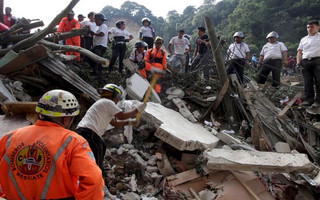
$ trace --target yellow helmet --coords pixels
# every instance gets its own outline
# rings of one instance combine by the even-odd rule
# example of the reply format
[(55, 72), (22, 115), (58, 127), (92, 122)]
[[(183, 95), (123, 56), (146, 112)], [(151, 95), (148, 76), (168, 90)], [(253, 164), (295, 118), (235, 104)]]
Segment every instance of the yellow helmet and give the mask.
[(36, 112), (46, 116), (55, 117), (74, 116), (78, 115), (80, 111), (80, 107), (78, 102), (75, 96), (71, 93), (67, 91), (56, 89), (57, 90), (53, 90), (49, 91), (42, 96), (39, 101), (36, 107)]

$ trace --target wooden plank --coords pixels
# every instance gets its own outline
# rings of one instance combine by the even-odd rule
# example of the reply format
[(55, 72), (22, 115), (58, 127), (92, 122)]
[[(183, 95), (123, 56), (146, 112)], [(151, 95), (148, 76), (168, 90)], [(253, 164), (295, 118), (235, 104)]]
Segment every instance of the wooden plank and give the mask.
[(233, 175), (241, 184), (250, 194), (253, 198), (254, 197), (255, 200), (261, 200), (257, 194), (255, 194), (255, 192), (243, 181), (232, 171), (231, 172)]
[(278, 117), (283, 117), (287, 111), (288, 111), (297, 100), (299, 98), (301, 98), (302, 94), (301, 92), (300, 92), (296, 94), (293, 98), (284, 108), (278, 115)]
[(37, 103), (38, 102), (8, 102), (2, 107), (3, 111), (7, 114), (13, 115), (28, 114), (36, 114), (35, 110)]
[(212, 111), (215, 111), (218, 107), (223, 99), (225, 94), (226, 94), (227, 91), (229, 86), (229, 80), (227, 79), (224, 84), (222, 88), (214, 102), (212, 107)]

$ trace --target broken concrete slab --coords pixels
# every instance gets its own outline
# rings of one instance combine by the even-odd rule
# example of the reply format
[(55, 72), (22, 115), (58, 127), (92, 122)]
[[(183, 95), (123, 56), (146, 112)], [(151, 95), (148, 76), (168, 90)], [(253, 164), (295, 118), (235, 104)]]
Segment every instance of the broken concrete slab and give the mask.
[(4, 115), (0, 115), (0, 138), (4, 137), (3, 136), (11, 131), (12, 131), (25, 126), (31, 125), (31, 122), (27, 120), (26, 119), (23, 115), (10, 116)]
[(234, 137), (230, 134), (229, 135), (227, 130), (223, 130), (219, 132), (216, 135), (217, 139), (218, 138), (225, 143), (229, 145), (236, 144), (241, 144), (242, 142), (238, 139)]
[(187, 107), (185, 102), (179, 98), (173, 98), (172, 100), (175, 105), (176, 105), (179, 110), (179, 111), (182, 115), (183, 116), (190, 121), (194, 123), (198, 122), (197, 121), (193, 115)]
[[(150, 85), (148, 81), (137, 74), (135, 72), (131, 77), (126, 80), (126, 91), (130, 98), (137, 100), (142, 101), (144, 96)], [(149, 100), (152, 102), (159, 103), (161, 103), (161, 100), (157, 93), (153, 89)]]
[(14, 97), (5, 86), (3, 83), (3, 82), (0, 78), (0, 102), (13, 102), (17, 100)]
[(301, 154), (297, 152), (287, 153), (266, 152), (238, 150), (234, 151), (222, 149), (212, 149), (204, 152), (204, 156), (208, 159), (207, 166), (209, 169), (222, 170), (234, 170), (251, 171), (274, 172), (278, 172), (287, 173), (296, 171), (303, 172), (309, 172), (313, 170), (314, 166), (309, 160), (306, 154)]
[(168, 99), (171, 99), (177, 97), (181, 99), (183, 98), (185, 94), (183, 90), (179, 88), (174, 87), (170, 87), (172, 88), (168, 88), (166, 91), (167, 96), (168, 94)]
[(195, 150), (203, 150), (209, 148), (214, 148), (218, 143), (219, 139), (211, 133), (205, 129), (202, 125), (193, 123), (189, 121), (182, 116), (177, 112), (173, 110), (169, 109), (165, 107), (160, 104), (149, 102), (145, 111), (142, 115), (142, 119), (148, 123), (153, 124), (157, 127), (155, 134), (155, 136), (179, 150), (181, 151), (188, 150), (192, 151)]
[(290, 153), (291, 151), (289, 144), (284, 142), (278, 142), (276, 143), (274, 149), (275, 147), (276, 152), (285, 153)]

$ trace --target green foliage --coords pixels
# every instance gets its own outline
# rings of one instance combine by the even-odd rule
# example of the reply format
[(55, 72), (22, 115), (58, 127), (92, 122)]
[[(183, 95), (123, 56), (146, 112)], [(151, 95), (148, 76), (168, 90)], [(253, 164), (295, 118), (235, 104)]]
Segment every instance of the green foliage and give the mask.
[(181, 14), (174, 10), (168, 12), (166, 20), (161, 17), (155, 17), (150, 10), (144, 6), (134, 2), (126, 1), (119, 10), (109, 6), (104, 7), (102, 11), (109, 19), (115, 18), (119, 19), (124, 17), (129, 18), (136, 22), (140, 25), (142, 17), (147, 17), (151, 19), (153, 25), (156, 31), (156, 35), (162, 36), (165, 39), (165, 47), (172, 37), (176, 36), (179, 29), (184, 29), (186, 33), (192, 36), (193, 40), (197, 37), (197, 27), (201, 26), (205, 26), (204, 20), (204, 16), (208, 16), (213, 22), (217, 32), (226, 42), (226, 46), (233, 42), (232, 34), (237, 31), (243, 31), (245, 34), (245, 41), (249, 46), (252, 53), (260, 53), (262, 47), (266, 42), (265, 36), (272, 31), (277, 31), (280, 37), (279, 40), (285, 43), (289, 50), (289, 54), (296, 54), (296, 50), (300, 40), (303, 36), (307, 35), (306, 24), (310, 19), (320, 19), (320, 13), (316, 8), (320, 8), (320, 0), (263, 0), (222, 0), (218, 1), (212, 0), (204, 0), (203, 5), (198, 8), (191, 6), (187, 6)]

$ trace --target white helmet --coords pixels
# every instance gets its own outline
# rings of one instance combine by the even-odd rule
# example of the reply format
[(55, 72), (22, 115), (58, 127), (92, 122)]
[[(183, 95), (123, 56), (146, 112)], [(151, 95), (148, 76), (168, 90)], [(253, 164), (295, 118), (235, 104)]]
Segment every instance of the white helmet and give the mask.
[(106, 84), (103, 88), (99, 88), (98, 91), (101, 96), (104, 96), (103, 91), (106, 91), (110, 93), (112, 97), (112, 98), (117, 97), (120, 102), (123, 98), (123, 94), (122, 89), (118, 86), (114, 84)]
[(36, 112), (46, 116), (55, 117), (74, 116), (78, 115), (80, 111), (79, 108), (80, 108), (79, 104), (77, 100), (73, 94), (67, 91), (56, 89), (57, 90), (53, 90), (49, 91), (42, 96), (39, 101), (36, 107)]
[(240, 31), (234, 33), (233, 38), (236, 37), (244, 38), (244, 33)]
[(266, 37), (266, 39), (271, 38), (272, 37), (277, 39), (279, 36), (277, 32), (273, 31), (269, 33)]
[(151, 20), (148, 18), (146, 17), (142, 19), (141, 22), (143, 25), (144, 21), (148, 21), (149, 23), (150, 24), (151, 24)]

